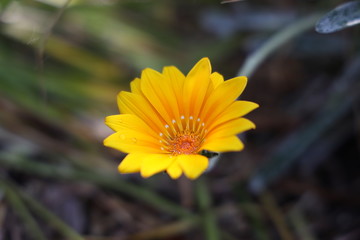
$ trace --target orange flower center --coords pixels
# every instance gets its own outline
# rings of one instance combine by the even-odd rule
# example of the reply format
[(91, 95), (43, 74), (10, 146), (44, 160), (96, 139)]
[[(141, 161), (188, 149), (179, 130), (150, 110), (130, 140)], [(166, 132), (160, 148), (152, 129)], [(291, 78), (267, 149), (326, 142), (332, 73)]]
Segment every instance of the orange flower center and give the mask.
[(182, 115), (178, 121), (172, 120), (170, 124), (164, 125), (164, 132), (159, 133), (160, 138), (161, 150), (174, 155), (187, 154), (196, 154), (200, 150), (202, 145), (205, 140), (205, 136), (207, 131), (205, 128), (205, 123), (201, 122), (200, 118), (195, 120), (191, 115), (188, 119), (183, 116)]
[(192, 154), (197, 153), (200, 147), (202, 142), (200, 136), (196, 135), (192, 133), (181, 133), (183, 134), (179, 134), (174, 138), (169, 140), (168, 147), (168, 151), (176, 155), (181, 154)]

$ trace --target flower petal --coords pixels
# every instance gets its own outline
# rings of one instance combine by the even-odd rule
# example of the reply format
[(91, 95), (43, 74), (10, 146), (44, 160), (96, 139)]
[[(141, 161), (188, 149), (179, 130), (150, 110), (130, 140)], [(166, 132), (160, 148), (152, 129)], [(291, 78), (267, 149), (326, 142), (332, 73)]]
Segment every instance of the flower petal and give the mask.
[(105, 124), (115, 131), (117, 131), (116, 132), (125, 130), (130, 129), (139, 131), (141, 134), (146, 133), (152, 136), (156, 139), (158, 139), (158, 134), (149, 127), (145, 122), (141, 120), (138, 116), (130, 114), (118, 114), (120, 115), (115, 115), (107, 116), (105, 119)]
[(130, 153), (125, 157), (119, 165), (118, 167), (118, 171), (121, 173), (132, 173), (139, 172), (141, 167), (142, 162), (144, 157), (148, 155), (147, 153)]
[(185, 80), (185, 76), (184, 75), (179, 69), (174, 66), (168, 66), (163, 68), (163, 74), (166, 78), (170, 79), (173, 83), (174, 81), (181, 84), (178, 85), (181, 86), (182, 86), (183, 81)]
[(173, 66), (163, 67), (163, 74), (166, 81), (170, 86), (170, 91), (165, 92), (171, 97), (169, 98), (175, 98), (177, 105), (175, 108), (176, 111), (174, 113), (174, 119), (178, 119), (179, 115), (179, 113), (183, 114), (184, 110), (183, 103), (183, 87), (185, 79), (185, 76), (175, 67)]
[(206, 141), (204, 145), (202, 146), (201, 150), (206, 150), (216, 152), (220, 152), (237, 151), (241, 151), (244, 147), (243, 143), (242, 143), (238, 137), (234, 136), (230, 136), (230, 137), (223, 138), (213, 139), (210, 141)]
[(237, 77), (226, 81), (220, 84), (211, 94), (207, 100), (203, 108), (202, 115), (201, 119), (206, 119), (208, 125), (210, 125), (218, 115), (222, 112), (241, 94), (245, 87), (247, 82), (247, 77)]
[(118, 150), (127, 153), (137, 152), (152, 153), (161, 153), (160, 145), (158, 140), (154, 140), (151, 136), (136, 130), (127, 129), (120, 132), (117, 132), (111, 135), (104, 140), (104, 145)]
[(133, 93), (141, 95), (142, 94), (140, 84), (141, 79), (137, 78), (136, 77), (133, 81), (132, 80), (130, 84), (131, 92)]
[(207, 169), (209, 161), (206, 157), (199, 155), (181, 155), (177, 156), (177, 161), (180, 166), (184, 172), (184, 173), (187, 177), (191, 179), (195, 179), (198, 177)]
[(126, 114), (133, 114), (137, 116), (150, 126), (154, 131), (159, 132), (163, 132), (163, 124), (161, 118), (158, 114), (143, 96), (136, 94), (128, 92), (123, 91), (118, 94), (118, 104), (120, 112)]
[(259, 105), (255, 103), (247, 101), (235, 101), (222, 113), (213, 121), (212, 125), (208, 127), (208, 131), (211, 131), (213, 127), (215, 127), (223, 123), (243, 116), (253, 110), (259, 107)]
[(237, 119), (231, 120), (215, 127), (211, 132), (210, 130), (206, 137), (206, 141), (210, 142), (214, 139), (223, 138), (238, 134), (244, 131), (255, 128), (255, 124), (249, 120), (244, 118), (241, 118)]
[(220, 84), (224, 82), (224, 79), (222, 75), (217, 72), (215, 72), (211, 74), (210, 77), (210, 78), (212, 82), (215, 90), (216, 87), (217, 88)]
[(166, 154), (149, 154), (143, 159), (141, 167), (141, 173), (142, 177), (146, 178), (151, 176), (159, 172), (164, 171), (172, 164), (175, 159), (173, 156)]
[(211, 65), (208, 58), (202, 58), (190, 71), (186, 77), (184, 85), (183, 93), (184, 109), (184, 114), (186, 119), (191, 116), (195, 118), (198, 118), (200, 110), (203, 105), (204, 100), (208, 87), (210, 83)]
[(163, 119), (165, 124), (165, 123), (169, 124), (175, 117), (173, 111), (178, 109), (178, 105), (174, 96), (168, 80), (164, 78), (162, 74), (152, 69), (148, 68), (142, 71), (141, 80), (141, 89), (144, 95), (148, 100), (149, 102), (158, 113), (159, 117)]
[(172, 179), (176, 179), (180, 177), (183, 171), (182, 170), (176, 161), (174, 162), (173, 162), (167, 170), (166, 170), (168, 174)]

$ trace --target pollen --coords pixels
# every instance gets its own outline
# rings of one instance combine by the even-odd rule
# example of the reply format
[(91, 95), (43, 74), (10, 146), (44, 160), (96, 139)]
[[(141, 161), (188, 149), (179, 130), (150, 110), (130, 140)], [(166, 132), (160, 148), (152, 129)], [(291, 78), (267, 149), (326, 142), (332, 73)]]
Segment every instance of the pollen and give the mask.
[(174, 155), (185, 154), (196, 154), (199, 150), (201, 146), (203, 141), (203, 137), (198, 134), (192, 133), (186, 131), (182, 133), (178, 133), (173, 139), (169, 139), (168, 145), (167, 146), (167, 150)]

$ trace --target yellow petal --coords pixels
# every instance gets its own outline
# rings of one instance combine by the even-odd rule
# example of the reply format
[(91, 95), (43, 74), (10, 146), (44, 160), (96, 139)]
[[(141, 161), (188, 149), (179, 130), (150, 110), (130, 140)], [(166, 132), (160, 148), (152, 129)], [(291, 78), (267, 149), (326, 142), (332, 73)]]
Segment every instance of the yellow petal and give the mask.
[(107, 126), (108, 126), (115, 131), (121, 131), (129, 129), (136, 130), (140, 132), (140, 134), (146, 133), (150, 135), (155, 138), (156, 141), (158, 138), (158, 134), (136, 115), (128, 114), (120, 114), (118, 115), (114, 115), (108, 116), (105, 118), (105, 122)]
[(129, 129), (118, 132), (111, 135), (104, 140), (104, 145), (118, 150), (127, 153), (139, 152), (150, 153), (160, 153), (161, 151), (159, 141), (148, 135), (139, 131)]
[(125, 157), (119, 165), (118, 167), (118, 171), (121, 173), (131, 173), (140, 172), (141, 165), (143, 158), (147, 155), (149, 155), (146, 153), (130, 153)]
[[(180, 95), (184, 76), (179, 75), (178, 70), (174, 67), (168, 67), (165, 69), (172, 69), (172, 74), (176, 75), (174, 79), (170, 78), (166, 75), (161, 74), (151, 69), (145, 69), (142, 74), (142, 87), (144, 95), (158, 112), (161, 117), (163, 117), (165, 122), (169, 125), (173, 119), (179, 119), (179, 105), (182, 105), (181, 99), (182, 95)], [(179, 98), (175, 97), (178, 93)]]
[[(172, 81), (179, 82), (177, 83), (182, 83), (185, 79), (185, 77), (183, 73), (177, 68), (174, 66), (168, 66), (163, 68), (163, 74), (164, 76)], [(179, 85), (182, 86), (182, 84)]]
[(151, 176), (159, 172), (164, 171), (172, 164), (175, 159), (176, 158), (172, 156), (167, 154), (149, 154), (143, 159), (141, 167), (141, 173), (142, 177), (146, 178)]
[(178, 119), (179, 115), (179, 113), (183, 114), (184, 113), (183, 100), (183, 89), (185, 78), (185, 76), (175, 67), (173, 66), (163, 67), (163, 73), (164, 77), (169, 84), (171, 89), (168, 93), (170, 96), (175, 98), (176, 99), (177, 107), (177, 112), (174, 113), (175, 116), (174, 119)]
[(201, 119), (206, 119), (207, 124), (211, 124), (214, 119), (222, 112), (241, 94), (245, 87), (247, 82), (247, 77), (238, 77), (226, 81), (221, 84), (212, 92), (207, 101), (203, 109)]
[(180, 177), (182, 173), (182, 170), (176, 161), (174, 162), (173, 162), (167, 170), (166, 170), (168, 174), (172, 179), (176, 179)]
[(243, 116), (253, 110), (259, 107), (259, 105), (255, 103), (247, 101), (235, 101), (218, 116), (208, 128), (208, 131), (210, 131), (215, 127), (223, 123)]
[(189, 72), (187, 76), (187, 78), (192, 78), (198, 76), (199, 74), (202, 75), (203, 73), (204, 72), (208, 74), (209, 77), (211, 73), (211, 64), (209, 58), (205, 57), (201, 59), (195, 64), (195, 65)]
[(171, 122), (174, 117), (172, 113), (173, 109), (177, 109), (177, 105), (176, 100), (173, 96), (166, 96), (171, 90), (169, 85), (163, 75), (153, 69), (147, 68), (142, 71), (141, 78), (141, 89), (144, 95), (152, 106), (158, 113), (159, 117), (163, 119), (164, 125)]
[(107, 116), (105, 119), (105, 124), (113, 130), (116, 131), (118, 131), (123, 128), (122, 125), (122, 118), (126, 116), (133, 116), (135, 115), (127, 114), (118, 114), (120, 115), (115, 115)]
[(230, 137), (223, 138), (213, 139), (210, 141), (206, 141), (202, 147), (201, 150), (206, 150), (216, 152), (220, 152), (237, 151), (241, 151), (244, 147), (243, 143), (242, 143), (238, 137), (234, 136), (230, 136)]
[(220, 84), (224, 82), (224, 79), (222, 75), (217, 72), (212, 73), (210, 76), (210, 80), (211, 78), (214, 88), (214, 89), (218, 87)]
[(162, 132), (164, 123), (161, 121), (161, 117), (158, 114), (143, 96), (136, 94), (128, 92), (123, 91), (118, 94), (118, 104), (120, 112), (126, 114), (133, 114), (137, 116), (150, 126), (154, 131), (158, 132)]
[(207, 169), (208, 165), (208, 160), (206, 157), (199, 155), (180, 155), (178, 156), (177, 157), (177, 161), (180, 166), (184, 172), (184, 173), (187, 177), (191, 179), (195, 179), (198, 177)]
[(204, 100), (208, 87), (210, 83), (211, 66), (210, 62), (208, 58), (202, 58), (191, 70), (187, 76), (184, 85), (183, 93), (184, 109), (184, 114), (186, 118), (191, 117), (198, 118), (200, 110), (203, 105)]
[(219, 125), (209, 132), (206, 137), (206, 141), (212, 141), (213, 139), (229, 137), (230, 136), (235, 135), (244, 131), (255, 128), (255, 124), (249, 120), (244, 118), (238, 118), (240, 119), (235, 119), (224, 123), (220, 125)]
[(132, 93), (139, 94), (139, 95), (143, 93), (141, 93), (140, 81), (142, 81), (138, 78), (136, 78), (130, 83), (131, 91)]

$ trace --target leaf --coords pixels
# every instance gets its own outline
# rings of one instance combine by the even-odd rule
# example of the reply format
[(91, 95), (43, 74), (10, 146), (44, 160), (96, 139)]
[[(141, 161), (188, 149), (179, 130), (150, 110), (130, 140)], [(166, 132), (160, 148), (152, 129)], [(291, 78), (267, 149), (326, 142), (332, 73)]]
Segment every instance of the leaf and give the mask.
[(348, 27), (350, 27), (360, 23), (360, 1), (350, 1), (352, 2), (345, 3), (339, 6), (333, 10), (329, 12), (323, 17), (318, 21), (315, 27), (315, 30), (320, 33), (330, 33), (338, 31)]

